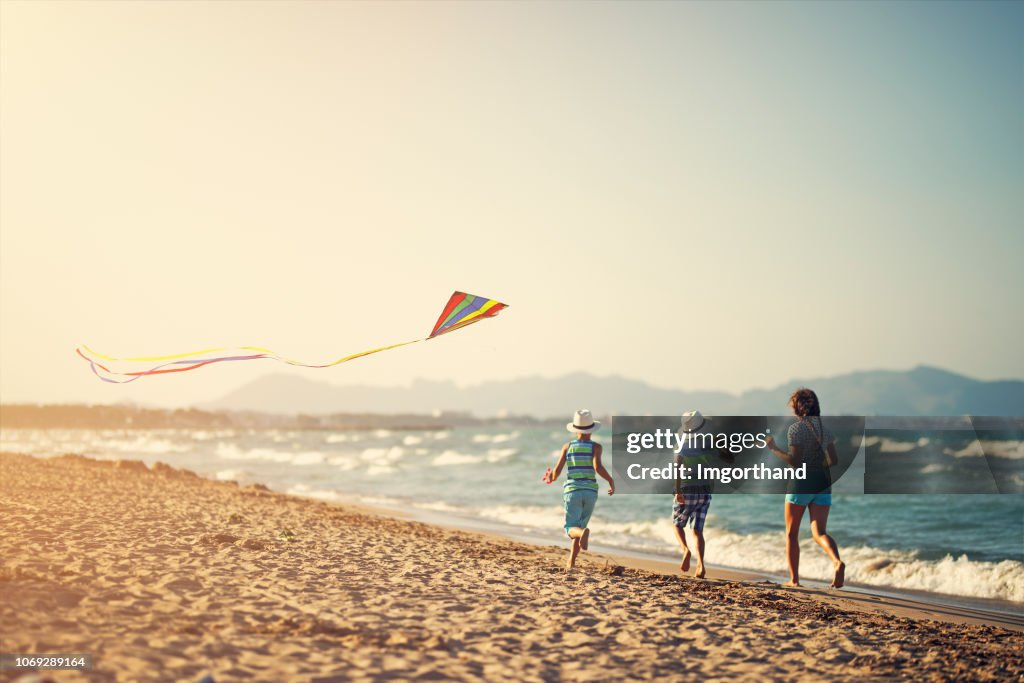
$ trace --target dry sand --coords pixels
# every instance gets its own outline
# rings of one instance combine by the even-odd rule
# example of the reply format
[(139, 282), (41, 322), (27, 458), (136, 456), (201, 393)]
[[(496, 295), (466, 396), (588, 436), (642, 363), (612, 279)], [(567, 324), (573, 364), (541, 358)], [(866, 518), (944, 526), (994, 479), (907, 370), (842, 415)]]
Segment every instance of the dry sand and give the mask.
[[(800, 590), (717, 579), (700, 581), (625, 566), (587, 553), (573, 575), (563, 573), (564, 548), (536, 546), (378, 515), (359, 508), (337, 506), (204, 479), (166, 467), (148, 469), (142, 463), (93, 461), (75, 456), (46, 460), (0, 454), (0, 653), (90, 653), (96, 659), (92, 672), (52, 672), (52, 680), (195, 680), (208, 673), (218, 680), (369, 680), (421, 678), (439, 680), (602, 680), (631, 678), (685, 680), (1024, 680), (1024, 637), (1013, 617), (1000, 621), (967, 611), (915, 609), (913, 602)], [(21, 672), (0, 671), (0, 680), (15, 680)]]

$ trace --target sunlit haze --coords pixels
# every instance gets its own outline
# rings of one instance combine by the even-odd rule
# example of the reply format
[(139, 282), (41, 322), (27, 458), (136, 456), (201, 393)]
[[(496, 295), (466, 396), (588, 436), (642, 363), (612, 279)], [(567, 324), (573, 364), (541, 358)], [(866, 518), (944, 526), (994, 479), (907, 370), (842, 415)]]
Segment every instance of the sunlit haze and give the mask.
[[(1022, 4), (842, 3), (94, 3), (3, 2), (0, 20), (0, 285), (1, 400), (190, 404), (215, 398), (262, 374), (287, 372), (339, 384), (405, 385), (416, 378), (480, 381), (581, 371), (641, 379), (657, 386), (738, 391), (802, 377), (929, 364), (984, 379), (1024, 377), (1022, 231), (1024, 171)], [(73, 350), (82, 343), (110, 355), (170, 354), (213, 346), (260, 345), (312, 363), (426, 335), (451, 292), (457, 288), (509, 303), (500, 317), (447, 336), (325, 370), (291, 369), (273, 362), (231, 364), (116, 387), (99, 382)]]

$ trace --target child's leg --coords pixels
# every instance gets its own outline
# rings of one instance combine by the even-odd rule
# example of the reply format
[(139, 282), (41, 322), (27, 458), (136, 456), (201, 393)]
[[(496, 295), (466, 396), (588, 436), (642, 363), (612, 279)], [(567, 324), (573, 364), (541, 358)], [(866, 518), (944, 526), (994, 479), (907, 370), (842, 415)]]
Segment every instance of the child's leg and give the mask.
[(799, 586), (799, 561), (800, 557), (799, 538), (800, 523), (805, 509), (805, 505), (798, 505), (787, 501), (785, 504), (786, 540), (787, 556), (791, 580), (785, 586)]
[(691, 553), (686, 541), (685, 528), (675, 525), (673, 527), (683, 554), (680, 567), (681, 571), (685, 572), (689, 570), (691, 558)]
[(695, 569), (694, 577), (703, 579), (705, 575), (704, 559), (705, 541), (702, 529), (698, 531), (695, 527), (694, 531), (695, 541), (697, 552), (697, 565)]
[(811, 519), (811, 529), (814, 540), (824, 549), (834, 566), (834, 577), (831, 586), (837, 588), (843, 587), (845, 576), (845, 564), (841, 561), (836, 543), (827, 532), (827, 520), (830, 508), (828, 505), (818, 505), (811, 503), (808, 507), (809, 515)]
[(672, 516), (672, 521), (674, 530), (679, 544), (683, 554), (680, 568), (682, 572), (686, 572), (690, 569), (691, 553), (687, 543), (685, 529), (689, 519), (689, 515), (685, 503), (679, 503), (678, 499), (673, 503)]
[(574, 566), (581, 548), (581, 539), (583, 536), (586, 529), (578, 527), (573, 527), (567, 532), (572, 540), (572, 544), (566, 568), (571, 570)]
[(711, 501), (710, 495), (699, 502), (693, 513), (693, 528), (697, 553), (697, 565), (694, 576), (703, 579), (705, 576), (704, 555), (705, 549), (705, 541), (703, 533), (704, 525)]
[(589, 544), (589, 534), (590, 536), (589, 522), (595, 508), (597, 496), (595, 491), (593, 494), (583, 494), (581, 498), (581, 515), (580, 520), (583, 531), (580, 537), (580, 546), (582, 550), (588, 550)]

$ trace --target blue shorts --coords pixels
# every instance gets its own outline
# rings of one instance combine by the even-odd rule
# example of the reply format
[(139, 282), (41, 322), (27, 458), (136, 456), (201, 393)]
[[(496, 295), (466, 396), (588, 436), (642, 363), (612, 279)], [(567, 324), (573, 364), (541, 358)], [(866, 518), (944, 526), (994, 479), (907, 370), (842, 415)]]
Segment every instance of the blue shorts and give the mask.
[(831, 493), (791, 493), (786, 495), (786, 502), (796, 505), (805, 506), (812, 504), (824, 506), (831, 506), (832, 502)]
[(563, 493), (565, 513), (565, 521), (564, 528), (567, 534), (572, 527), (587, 528), (595, 507), (597, 498), (597, 492), (592, 490), (575, 490)]
[(683, 494), (684, 504), (673, 502), (672, 522), (678, 529), (685, 529), (689, 523), (695, 531), (702, 531), (712, 498), (711, 494)]

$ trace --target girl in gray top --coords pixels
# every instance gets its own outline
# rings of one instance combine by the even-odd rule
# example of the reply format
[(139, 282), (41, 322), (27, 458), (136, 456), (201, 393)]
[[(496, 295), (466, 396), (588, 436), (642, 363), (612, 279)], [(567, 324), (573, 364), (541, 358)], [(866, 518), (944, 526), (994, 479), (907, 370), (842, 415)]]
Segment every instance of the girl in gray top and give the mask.
[(814, 391), (799, 387), (790, 398), (790, 407), (800, 420), (789, 428), (788, 439), (789, 451), (784, 451), (776, 445), (773, 437), (768, 436), (767, 445), (781, 460), (792, 467), (807, 464), (807, 479), (803, 481), (794, 480), (786, 497), (785, 514), (787, 533), (787, 556), (791, 578), (786, 586), (799, 586), (799, 530), (805, 508), (809, 509), (812, 535), (833, 562), (834, 576), (831, 586), (837, 588), (843, 587), (845, 578), (845, 564), (841, 561), (836, 543), (825, 531), (831, 504), (831, 481), (829, 468), (836, 465), (838, 460), (834, 444), (834, 436), (822, 424), (819, 401)]

